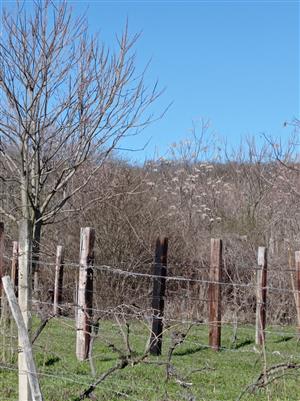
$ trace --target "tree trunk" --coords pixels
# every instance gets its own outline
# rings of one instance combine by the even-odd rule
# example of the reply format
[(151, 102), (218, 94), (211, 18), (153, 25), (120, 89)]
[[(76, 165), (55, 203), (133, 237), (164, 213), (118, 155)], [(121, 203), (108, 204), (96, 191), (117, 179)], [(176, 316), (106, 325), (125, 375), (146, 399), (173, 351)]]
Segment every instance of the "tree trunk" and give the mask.
[[(19, 225), (19, 264), (18, 295), (18, 301), (23, 318), (26, 329), (30, 334), (31, 324), (31, 317), (32, 303), (31, 290), (32, 286), (31, 257), (31, 240), (32, 230), (29, 220), (23, 219)], [(27, 374), (27, 367), (24, 355), (24, 351), (21, 347), (18, 353), (19, 383), (19, 401), (31, 401), (30, 389)], [(19, 336), (19, 344), (22, 348), (22, 340)]]
[[(40, 248), (40, 244), (42, 228), (42, 223), (43, 222), (39, 221), (38, 222), (34, 224), (32, 236), (32, 261), (33, 283), (33, 288), (36, 294), (39, 290), (40, 292), (39, 283), (39, 270)], [(35, 220), (40, 217), (36, 216)]]

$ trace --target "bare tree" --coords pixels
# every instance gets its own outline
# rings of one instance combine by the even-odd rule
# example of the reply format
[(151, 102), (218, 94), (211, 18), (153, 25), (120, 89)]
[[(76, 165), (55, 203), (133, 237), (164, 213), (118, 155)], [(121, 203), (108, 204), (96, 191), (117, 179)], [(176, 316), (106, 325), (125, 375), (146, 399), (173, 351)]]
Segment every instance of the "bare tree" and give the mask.
[(98, 37), (89, 35), (86, 19), (81, 17), (75, 21), (66, 0), (56, 4), (46, 1), (35, 1), (33, 11), (26, 9), (26, 4), (17, 3), (15, 13), (4, 9), (2, 19), (2, 34), (0, 41), (0, 179), (5, 187), (0, 212), (15, 222), (25, 218), (32, 223), (33, 255), (38, 256), (42, 227), (74, 209), (70, 203), (71, 198), (86, 186), (123, 137), (136, 134), (154, 119), (153, 115), (145, 113), (160, 94), (155, 83), (150, 90), (145, 86), (144, 72), (137, 74), (133, 48), (139, 36), (130, 37), (126, 25), (122, 36), (116, 40), (116, 51), (112, 52), (99, 42)]

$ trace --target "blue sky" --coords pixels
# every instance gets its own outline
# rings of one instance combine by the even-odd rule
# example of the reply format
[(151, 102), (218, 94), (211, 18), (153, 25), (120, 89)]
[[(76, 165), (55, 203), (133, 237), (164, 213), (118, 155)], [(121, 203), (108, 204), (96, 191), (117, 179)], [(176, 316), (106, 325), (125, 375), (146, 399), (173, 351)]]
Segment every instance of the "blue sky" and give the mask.
[(185, 138), (189, 132), (192, 122), (204, 117), (211, 120), (212, 129), (231, 146), (237, 145), (243, 136), (248, 135), (259, 137), (262, 133), (274, 136), (286, 136), (291, 132), (290, 128), (283, 128), (283, 123), (299, 116), (299, 1), (133, 1), (96, 1), (69, 1), (77, 15), (87, 10), (90, 28), (92, 32), (100, 31), (103, 40), (109, 44), (113, 42), (115, 33), (120, 33), (128, 17), (130, 33), (143, 32), (136, 47), (137, 53), (137, 68), (141, 69), (151, 58), (151, 63), (147, 76), (147, 84), (159, 79), (161, 87), (166, 87), (166, 91), (154, 107), (157, 114), (169, 103), (174, 102), (165, 117), (147, 128), (140, 137), (134, 137), (124, 143), (126, 147), (139, 148), (149, 140), (151, 140), (145, 151), (129, 154), (130, 157), (141, 160), (145, 157), (151, 157), (155, 150), (162, 155), (166, 152), (168, 145)]
[[(89, 1), (88, 13), (91, 29), (96, 30), (100, 29), (105, 40), (109, 42), (113, 37), (111, 32), (120, 32), (120, 28), (128, 16), (130, 32), (143, 32), (137, 47), (138, 65), (142, 66), (150, 57), (152, 60), (148, 76), (149, 81), (159, 79), (161, 85), (166, 87), (165, 93), (156, 106), (158, 110), (168, 103), (174, 102), (164, 118), (146, 129), (141, 137), (132, 139), (129, 143), (133, 147), (138, 147), (151, 138), (146, 151), (132, 157), (150, 156), (156, 147), (160, 155), (166, 151), (168, 144), (186, 137), (193, 121), (202, 117), (210, 119), (212, 127), (220, 137), (227, 140), (228, 144), (234, 146), (238, 144), (242, 136), (251, 135), (258, 137), (263, 133), (274, 136), (288, 136), (289, 128), (283, 128), (283, 122), (299, 116), (299, 1), (156, 1), (114, 2)], [(86, 2), (72, 2), (74, 10), (78, 11), (86, 6)]]

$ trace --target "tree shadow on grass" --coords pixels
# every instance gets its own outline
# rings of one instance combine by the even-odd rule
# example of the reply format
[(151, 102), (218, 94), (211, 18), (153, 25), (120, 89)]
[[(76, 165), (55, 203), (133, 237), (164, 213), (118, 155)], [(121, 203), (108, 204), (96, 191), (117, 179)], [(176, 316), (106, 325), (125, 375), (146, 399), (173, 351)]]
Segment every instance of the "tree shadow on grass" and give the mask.
[(100, 362), (108, 362), (115, 361), (117, 360), (116, 356), (103, 356), (105, 357), (100, 357), (98, 358), (97, 356), (97, 360)]
[(181, 350), (178, 350), (173, 353), (174, 356), (180, 356), (191, 355), (201, 351), (206, 350), (209, 348), (204, 346), (199, 346), (197, 347), (189, 348)]
[(289, 341), (293, 339), (295, 337), (291, 336), (285, 336), (283, 337), (282, 337), (279, 339), (273, 342), (277, 343), (280, 343)]
[(239, 349), (245, 346), (250, 345), (254, 343), (254, 340), (252, 339), (247, 339), (241, 342), (236, 344), (234, 348), (235, 349)]
[(45, 366), (52, 366), (56, 363), (60, 361), (60, 358), (58, 357), (53, 357), (49, 358), (45, 363)]
[[(211, 348), (208, 346), (199, 346), (197, 347), (189, 348), (175, 351), (173, 355), (176, 356), (180, 356), (191, 355), (205, 350), (209, 350)], [(254, 340), (252, 339), (247, 339), (243, 341), (239, 343), (238, 343), (233, 347), (228, 347), (230, 348), (224, 347), (221, 346), (221, 347), (218, 352), (228, 351), (229, 350), (234, 349), (238, 349), (243, 347), (254, 343)]]

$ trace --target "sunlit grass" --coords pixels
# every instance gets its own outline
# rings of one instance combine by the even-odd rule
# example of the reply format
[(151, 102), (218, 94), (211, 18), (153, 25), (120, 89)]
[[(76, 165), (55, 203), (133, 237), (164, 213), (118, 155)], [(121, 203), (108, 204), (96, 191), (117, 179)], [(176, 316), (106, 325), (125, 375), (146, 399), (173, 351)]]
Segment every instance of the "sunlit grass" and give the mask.
[[(97, 400), (111, 401), (116, 400), (149, 401), (174, 400), (204, 400), (215, 401), (235, 400), (244, 388), (255, 381), (262, 370), (264, 358), (254, 344), (254, 327), (245, 325), (238, 328), (238, 337), (236, 343), (232, 344), (232, 329), (229, 325), (222, 328), (222, 349), (217, 353), (207, 347), (208, 330), (206, 325), (200, 325), (192, 328), (184, 342), (176, 348), (172, 360), (173, 367), (175, 374), (166, 382), (166, 366), (159, 363), (166, 361), (171, 339), (170, 333), (175, 330), (184, 332), (188, 327), (167, 328), (163, 343), (163, 355), (159, 357), (148, 357), (145, 362), (118, 371), (105, 380), (94, 393)], [(34, 346), (35, 359), (40, 376), (41, 386), (45, 401), (73, 400), (93, 381), (89, 361), (77, 362), (75, 354), (75, 323), (72, 319), (60, 318), (50, 321)], [(296, 331), (294, 327), (268, 328), (266, 347), (267, 366), (290, 361), (300, 363), (300, 346), (295, 335)], [(112, 344), (118, 349), (125, 350), (124, 340), (116, 323), (104, 320), (100, 325), (99, 335), (95, 342), (93, 353), (95, 367), (98, 375), (115, 365), (119, 356), (108, 344)], [(299, 401), (299, 371), (291, 371), (290, 374), (276, 380), (265, 389), (245, 394), (243, 400)], [(6, 361), (6, 368), (0, 369), (0, 400), (17, 400), (17, 383), (16, 356), (10, 361)], [(145, 350), (149, 333), (146, 326), (134, 321), (130, 323), (130, 343), (135, 358), (139, 358)], [(181, 383), (176, 382), (176, 376)], [(39, 323), (35, 320), (35, 326)], [(182, 383), (187, 383), (186, 387)]]

